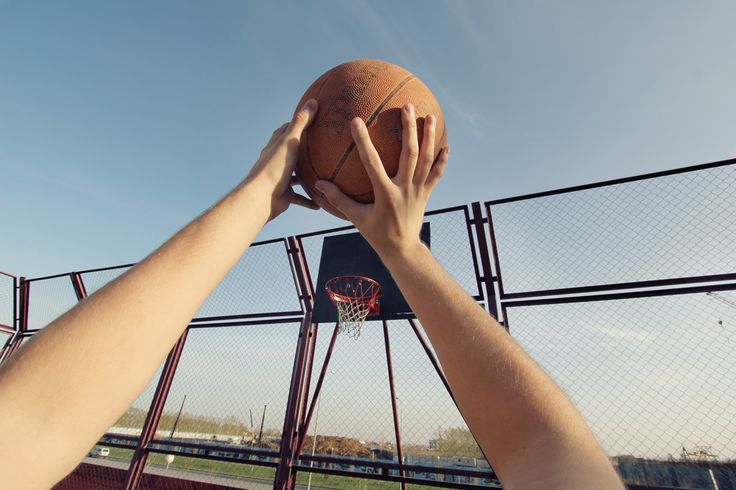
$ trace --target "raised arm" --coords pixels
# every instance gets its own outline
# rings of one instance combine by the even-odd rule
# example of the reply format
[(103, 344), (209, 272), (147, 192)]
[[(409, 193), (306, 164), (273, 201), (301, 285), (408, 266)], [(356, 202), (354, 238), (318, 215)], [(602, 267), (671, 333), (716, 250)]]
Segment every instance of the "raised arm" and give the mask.
[(290, 185), (300, 137), (316, 112), (316, 101), (310, 101), (292, 120), (275, 131), (247, 178), (226, 196), (129, 271), (73, 308), (46, 327), (19, 350), (0, 370), (0, 472), (3, 488), (22, 489), (49, 488), (76, 467), (89, 449), (141, 393), (202, 303), (249, 246), (265, 223), (285, 210), (291, 202), (315, 208), (314, 203), (294, 193)]
[(329, 201), (351, 220), (379, 254), (419, 319), (437, 353), (463, 417), (507, 489), (623, 489), (622, 485), (608, 459), (579, 413), (561, 390), (498, 323), (490, 316), (451, 278), (419, 240), (425, 206), (447, 163), (449, 151), (444, 149), (433, 166), (435, 120), (430, 115), (425, 122), (422, 149), (418, 148), (414, 109), (408, 105), (402, 110), (403, 130), (403, 148), (397, 176), (389, 178), (370, 140), (365, 124), (358, 118), (352, 122), (352, 134), (374, 188), (375, 204), (362, 205), (347, 197), (332, 183), (320, 180), (316, 185)]

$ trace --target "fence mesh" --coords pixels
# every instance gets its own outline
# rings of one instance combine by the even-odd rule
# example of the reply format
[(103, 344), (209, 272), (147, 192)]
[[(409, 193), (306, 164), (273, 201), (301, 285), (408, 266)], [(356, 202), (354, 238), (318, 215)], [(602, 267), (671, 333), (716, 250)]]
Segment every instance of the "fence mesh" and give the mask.
[(107, 432), (111, 434), (118, 434), (134, 436), (140, 436), (147, 415), (163, 370), (164, 362), (153, 376), (144, 390), (138, 397), (108, 430)]
[(14, 278), (0, 272), (0, 325), (12, 328), (15, 326), (15, 293), (16, 295)]
[(99, 271), (81, 273), (81, 278), (85, 287), (87, 294), (91, 295), (130, 269), (130, 267), (122, 267)]
[(243, 314), (266, 313), (285, 311), (301, 311), (300, 304), (295, 290), (294, 281), (284, 243), (278, 242), (251, 246), (224, 279), (212, 293), (195, 316), (204, 317)]
[[(301, 455), (346, 456), (365, 461), (399, 461), (394, 423), (383, 324), (378, 321), (368, 321), (363, 326), (360, 337), (355, 339), (342, 335), (338, 335), (327, 369), (319, 396), (315, 400), (315, 393), (334, 326), (321, 324), (316, 347), (308, 401), (316, 403)], [(425, 472), (412, 472), (411, 477), (467, 484), (488, 485), (493, 483), (492, 479), (462, 477), (451, 475), (437, 475), (433, 470), (446, 468), (489, 471), (489, 467), (408, 321), (398, 320), (387, 322), (398, 419), (404, 464), (427, 466)], [(341, 465), (326, 463), (323, 467), (345, 469), (351, 471), (375, 471), (354, 463)], [(392, 470), (388, 473), (398, 476), (398, 471)]]
[[(692, 294), (595, 302), (515, 307), (508, 309), (511, 333), (540, 365), (554, 378), (579, 409), (610, 456), (624, 462), (633, 458), (655, 461), (733, 461), (736, 457), (736, 406), (733, 402), (736, 397), (736, 291), (711, 294)], [(662, 476), (656, 483), (660, 485), (685, 484), (683, 480), (673, 482)]]
[[(637, 290), (643, 296), (602, 300), (547, 299), (525, 306), (502, 300), (511, 333), (578, 406), (626, 483), (663, 487), (736, 489), (736, 391), (736, 289), (721, 288), (669, 295)], [(299, 323), (216, 326), (219, 316), (293, 314), (301, 309), (283, 240), (253, 245), (197, 313), (213, 324), (190, 329), (151, 449), (179, 453), (172, 457), (150, 451), (140, 488), (272, 488), (299, 336)], [(736, 273), (736, 165), (727, 165), (517, 201), (489, 202), (505, 293), (520, 293), (641, 281)], [(319, 325), (307, 402), (316, 404), (298, 461), (297, 484), (309, 483), (308, 468), (399, 477), (399, 470), (371, 467), (375, 462), (399, 462), (383, 327), (381, 322), (367, 321), (358, 340), (338, 336), (319, 397), (314, 396), (334, 325)], [(409, 322), (396, 320), (388, 323), (396, 404), (404, 464), (422, 467), (405, 475), (454, 488), (470, 485), (496, 486), (488, 465)], [(133, 452), (111, 446), (129, 435), (136, 443), (162, 370), (71, 476), (55, 488), (121, 488)], [(477, 251), (468, 232), (467, 206), (429, 214), (433, 254), (468, 293), (479, 299)], [(30, 328), (41, 328), (77, 302), (69, 276), (30, 282)], [(395, 488), (397, 483), (312, 473), (311, 485), (323, 488)], [(324, 236), (348, 231), (301, 237), (308, 268), (315, 284)], [(128, 269), (120, 268), (81, 274), (89, 295)], [(11, 297), (0, 276), (0, 323), (5, 323)], [(309, 463), (311, 456), (353, 459)]]
[(78, 300), (76, 295), (70, 278), (67, 274), (63, 276), (49, 279), (33, 280), (29, 282), (30, 291), (29, 296), (28, 329), (40, 329), (46, 326), (62, 314), (77, 304)]
[(736, 211), (736, 164), (608, 186), (506, 203), (491, 206), (504, 287), (508, 293), (715, 274), (736, 271)]
[[(209, 442), (258, 448), (279, 449), (294, 354), (299, 333), (299, 324), (250, 325), (238, 327), (212, 327), (190, 330), (158, 428), (157, 437), (171, 437), (176, 422), (173, 438), (193, 442)], [(176, 418), (181, 409), (181, 416), (177, 423)]]
[[(432, 253), (453, 278), (472, 296), (477, 297), (481, 294), (479, 288), (477, 277), (477, 270), (474, 260), (474, 250), (468, 230), (466, 218), (467, 208), (461, 208), (425, 216), (425, 222), (430, 223), (430, 236)], [(313, 285), (316, 283), (319, 268), (323, 241), (326, 236), (349, 233), (358, 233), (354, 228), (344, 231), (321, 234), (302, 238), (302, 243)]]
[(2, 360), (3, 354), (9, 345), (9, 344), (13, 337), (13, 335), (9, 333), (0, 331), (0, 363)]
[(148, 457), (142, 480), (142, 487), (160, 490), (179, 490), (185, 486), (193, 489), (212, 490), (231, 489), (272, 490), (275, 468), (231, 462), (213, 460), (177, 455), (167, 460), (166, 455), (153, 453)]

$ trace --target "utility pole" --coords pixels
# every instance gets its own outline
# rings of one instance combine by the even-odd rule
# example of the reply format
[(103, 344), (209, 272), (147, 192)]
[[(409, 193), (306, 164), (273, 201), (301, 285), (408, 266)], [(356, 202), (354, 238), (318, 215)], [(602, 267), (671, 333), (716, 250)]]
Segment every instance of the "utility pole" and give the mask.
[(170, 436), (170, 438), (173, 438), (178, 425), (179, 420), (183, 410), (184, 404), (186, 400), (187, 395), (184, 395), (183, 401), (182, 402), (177, 416), (174, 423)]
[(257, 444), (260, 445), (262, 436), (264, 423), (265, 419), (265, 416), (267, 405), (264, 405), (262, 417), (259, 434), (257, 440)]

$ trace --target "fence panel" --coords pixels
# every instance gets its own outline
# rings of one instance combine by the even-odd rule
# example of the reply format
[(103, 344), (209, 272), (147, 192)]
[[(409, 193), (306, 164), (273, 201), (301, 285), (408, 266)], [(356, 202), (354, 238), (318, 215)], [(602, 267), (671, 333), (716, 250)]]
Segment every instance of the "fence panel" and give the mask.
[[(733, 488), (736, 481), (736, 412), (733, 401), (736, 397), (736, 191), (736, 165), (731, 162), (664, 174), (484, 203), (492, 220), (497, 272), (504, 285), (500, 301), (512, 335), (563, 388), (583, 414), (624, 479), (630, 484), (693, 488)], [(202, 306), (193, 321), (149, 455), (139, 488), (201, 488), (271, 488), (277, 464), (302, 310), (284, 239), (254, 244)], [(496, 486), (496, 481), (430, 359), (434, 353), (429, 343), (424, 347), (407, 320), (388, 321), (392, 375), (389, 370), (382, 322), (367, 321), (358, 340), (339, 335), (332, 351), (329, 347), (334, 325), (319, 325), (306, 407), (315, 409), (296, 459), (297, 481), (317, 486), (339, 488), (368, 484), (368, 478), (385, 478), (457, 488), (465, 486)], [(160, 376), (160, 369), (144, 392), (91, 451), (75, 473), (79, 489), (114, 484), (126, 470)], [(428, 213), (434, 256), (471, 296), (483, 302), (477, 246), (470, 231), (467, 205)], [(68, 275), (30, 280), (30, 329), (41, 328), (78, 302)], [(323, 237), (356, 230), (349, 226), (300, 236), (311, 281), (316, 284)], [(128, 269), (129, 265), (81, 273), (88, 295), (93, 293)], [(14, 325), (15, 291), (0, 274), (0, 325)], [(554, 294), (571, 295), (635, 287), (640, 297), (613, 299), (549, 298)], [(661, 287), (710, 282), (721, 286), (696, 292), (661, 295)], [(322, 362), (331, 355), (319, 396), (315, 394)], [(539, 296), (535, 301), (514, 303), (514, 297)], [(654, 281), (647, 293), (640, 284)], [(398, 422), (401, 445), (396, 444)]]
[(299, 312), (301, 309), (284, 243), (282, 240), (252, 245), (208, 298), (195, 316), (200, 317), (214, 317), (218, 316), (286, 312)]
[(131, 266), (126, 265), (107, 269), (85, 272), (80, 274), (86, 290), (87, 295), (91, 295), (121, 275), (129, 270)]
[(736, 236), (736, 165), (726, 165), (671, 175), (527, 199), (491, 201), (490, 205), (505, 293), (547, 290), (728, 273), (736, 273), (736, 255), (733, 248)]
[(78, 300), (69, 275), (45, 279), (32, 279), (28, 281), (30, 289), (29, 298), (28, 327), (29, 331), (43, 328), (71, 308), (77, 304)]
[(687, 459), (689, 453), (706, 447), (708, 454), (700, 454), (707, 461), (724, 461), (736, 459), (736, 405), (732, 404), (736, 396), (736, 308), (727, 303), (736, 301), (736, 291), (721, 291), (716, 297), (704, 293), (618, 300), (516, 307), (508, 308), (511, 333), (540, 365), (555, 379), (579, 409), (610, 456), (623, 459), (632, 457), (662, 461)]
[(15, 328), (16, 306), (16, 286), (17, 282), (16, 277), (0, 272), (0, 326), (11, 328)]

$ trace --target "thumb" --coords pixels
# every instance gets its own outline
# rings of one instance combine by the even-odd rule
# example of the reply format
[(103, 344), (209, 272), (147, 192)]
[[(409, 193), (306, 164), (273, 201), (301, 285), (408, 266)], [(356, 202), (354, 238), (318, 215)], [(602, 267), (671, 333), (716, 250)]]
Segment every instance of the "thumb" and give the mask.
[(292, 135), (298, 138), (300, 137), (303, 131), (314, 119), (316, 115), (318, 107), (318, 102), (314, 99), (310, 99), (297, 111), (296, 111), (289, 126), (288, 131)]
[(324, 180), (320, 180), (315, 183), (315, 187), (331, 205), (335, 207), (349, 219), (353, 222), (353, 218), (363, 206), (359, 203), (346, 195), (332, 182)]

